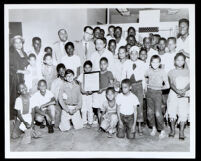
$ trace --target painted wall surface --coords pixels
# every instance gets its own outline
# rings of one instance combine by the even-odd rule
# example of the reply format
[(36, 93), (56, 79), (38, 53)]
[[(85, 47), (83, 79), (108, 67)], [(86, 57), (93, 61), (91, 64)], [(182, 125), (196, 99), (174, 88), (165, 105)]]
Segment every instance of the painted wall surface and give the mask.
[(103, 24), (106, 24), (106, 9), (87, 9), (87, 24), (90, 25), (96, 25), (98, 21), (99, 22)]
[(13, 9), (9, 11), (9, 22), (22, 22), (22, 26), (23, 36), (25, 39), (25, 46), (24, 44), (25, 51), (30, 50), (30, 48), (32, 44), (32, 38), (36, 36), (39, 36), (42, 40), (42, 47), (50, 46), (59, 39), (58, 36), (58, 30), (62, 28), (66, 29), (68, 33), (69, 41), (80, 40), (82, 36), (84, 26), (87, 25), (87, 9), (36, 9), (26, 9)]

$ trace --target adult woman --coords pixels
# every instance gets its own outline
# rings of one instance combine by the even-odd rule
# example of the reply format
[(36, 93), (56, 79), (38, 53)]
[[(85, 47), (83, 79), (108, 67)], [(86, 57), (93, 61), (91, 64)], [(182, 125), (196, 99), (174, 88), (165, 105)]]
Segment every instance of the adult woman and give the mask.
[(24, 83), (24, 75), (26, 72), (26, 67), (29, 63), (28, 62), (27, 56), (23, 49), (24, 40), (21, 36), (17, 35), (18, 36), (14, 36), (11, 40), (11, 46), (9, 52), (9, 58), (10, 76), (10, 119), (12, 120), (14, 117), (14, 106), (15, 100), (18, 94), (17, 93), (17, 85), (20, 83)]

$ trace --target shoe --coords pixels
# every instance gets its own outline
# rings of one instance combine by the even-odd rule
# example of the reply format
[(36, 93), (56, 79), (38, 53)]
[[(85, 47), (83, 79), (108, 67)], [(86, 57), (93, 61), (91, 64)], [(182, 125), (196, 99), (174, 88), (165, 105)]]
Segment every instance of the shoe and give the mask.
[(86, 127), (88, 129), (90, 129), (92, 125), (91, 124), (87, 124)]
[(166, 137), (166, 134), (164, 130), (162, 130), (159, 136), (160, 139), (162, 139)]
[(113, 134), (109, 133), (107, 135), (108, 138), (112, 138), (113, 136)]
[(48, 125), (48, 133), (54, 133), (54, 129), (52, 124), (50, 125)]
[(94, 126), (95, 125), (98, 124), (98, 121), (94, 120), (96, 121), (93, 121)]
[(155, 136), (156, 134), (156, 129), (157, 128), (153, 127), (152, 132), (150, 134), (151, 136)]

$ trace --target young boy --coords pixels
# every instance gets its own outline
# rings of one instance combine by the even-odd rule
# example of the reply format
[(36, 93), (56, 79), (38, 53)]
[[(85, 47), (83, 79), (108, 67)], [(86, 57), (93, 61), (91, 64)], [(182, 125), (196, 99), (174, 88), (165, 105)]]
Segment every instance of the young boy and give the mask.
[(113, 87), (108, 87), (106, 91), (106, 95), (107, 101), (103, 103), (101, 110), (102, 113), (101, 118), (101, 123), (100, 127), (106, 131), (107, 133), (108, 131), (108, 136), (109, 138), (113, 136), (113, 135), (116, 131), (116, 127), (118, 122), (117, 111), (115, 97), (115, 91)]
[(141, 123), (144, 121), (143, 112), (143, 98), (145, 87), (145, 81), (144, 74), (146, 70), (146, 64), (142, 61), (138, 59), (138, 56), (139, 48), (135, 46), (131, 47), (131, 48), (129, 52), (130, 58), (129, 64), (128, 62), (127, 64), (123, 70), (123, 77), (121, 78), (126, 78), (130, 79), (131, 87), (131, 92), (137, 96), (140, 103), (139, 107), (137, 109), (137, 121), (139, 126), (138, 127), (139, 131), (139, 135), (142, 135)]
[(39, 91), (38, 91), (32, 96), (30, 101), (31, 105), (31, 108), (35, 108), (36, 113), (35, 120), (35, 121), (39, 122), (41, 126), (39, 127), (44, 128), (44, 124), (45, 120), (48, 128), (48, 133), (54, 133), (54, 129), (55, 117), (55, 104), (56, 104), (54, 96), (51, 91), (47, 90), (47, 82), (44, 80), (40, 80), (38, 83), (38, 87)]
[(45, 54), (43, 59), (44, 61), (44, 63), (42, 67), (42, 75), (46, 81), (47, 83), (47, 89), (50, 90), (52, 82), (57, 78), (57, 75), (56, 68), (53, 64), (52, 54), (48, 53), (46, 54)]
[(51, 88), (51, 92), (53, 93), (56, 100), (55, 111), (56, 109), (55, 113), (56, 111), (55, 116), (55, 128), (58, 128), (59, 126), (61, 115), (61, 107), (59, 103), (58, 97), (60, 89), (65, 81), (65, 73), (66, 69), (64, 65), (65, 64), (58, 64), (56, 69), (57, 69), (58, 76), (52, 83)]
[(145, 48), (141, 48), (139, 52), (139, 59), (146, 63), (147, 57), (147, 50)]
[[(83, 88), (83, 81), (84, 77), (83, 79), (84, 74), (80, 74), (80, 75), (77, 80), (79, 81), (82, 95), (82, 108), (81, 108), (83, 123), (84, 123), (84, 127), (91, 128), (91, 127), (93, 123), (93, 117), (94, 113), (93, 115), (92, 102), (92, 92), (88, 91), (85, 91)], [(92, 71), (92, 62), (88, 60), (88, 61), (85, 62), (83, 66), (84, 70), (84, 73), (88, 73)]]
[(71, 122), (69, 121), (72, 121), (73, 126), (76, 130), (77, 129), (83, 128), (83, 122), (80, 113), (80, 111), (82, 103), (82, 96), (81, 94), (79, 85), (74, 81), (74, 73), (71, 69), (67, 69), (65, 73), (65, 77), (66, 81), (60, 89), (59, 96), (59, 102), (62, 108), (61, 119), (60, 126), (59, 124), (59, 128), (63, 133), (63, 131), (67, 131), (71, 129)]
[(67, 55), (62, 58), (61, 62), (65, 65), (66, 69), (70, 69), (73, 70), (74, 74), (75, 72), (75, 77), (78, 77), (80, 74), (81, 61), (79, 56), (74, 54), (74, 52), (75, 48), (73, 43), (72, 42), (68, 42), (65, 46), (65, 50), (67, 54)]
[(110, 39), (112, 40), (109, 40), (108, 46), (108, 50), (113, 53), (114, 59), (118, 59), (118, 54), (116, 52), (116, 43), (115, 39)]
[(164, 38), (160, 38), (158, 46), (159, 50), (158, 51), (159, 56), (162, 57), (164, 56), (166, 51), (165, 52), (166, 46), (166, 39)]
[[(26, 134), (23, 137), (22, 142), (23, 144), (27, 144), (31, 142), (31, 137), (33, 136), (32, 134), (32, 130), (34, 130), (34, 118), (35, 114), (34, 107), (33, 109), (30, 105), (30, 96), (27, 91), (27, 88), (25, 84), (22, 83), (18, 85), (18, 92), (20, 96), (16, 98), (15, 104), (15, 108), (17, 111), (17, 118), (20, 122), (20, 127), (19, 125), (20, 130), (21, 130)], [(35, 137), (37, 137), (36, 135)]]
[(159, 49), (158, 45), (159, 43), (159, 39), (162, 37), (158, 34), (154, 34), (152, 37), (152, 47), (153, 49), (158, 51)]
[(129, 79), (124, 79), (121, 84), (122, 91), (123, 92), (116, 96), (117, 112), (118, 120), (119, 120), (117, 132), (117, 137), (120, 138), (124, 138), (126, 132), (126, 137), (129, 139), (134, 139), (135, 137), (135, 131), (137, 116), (137, 107), (139, 104), (138, 98), (133, 94), (130, 92), (131, 88), (130, 81)]
[(115, 26), (112, 25), (108, 27), (108, 33), (106, 37), (107, 41), (109, 42), (109, 40), (114, 39), (114, 34)]
[(52, 48), (48, 46), (49, 47), (45, 47), (44, 51), (45, 53), (49, 53), (52, 54), (52, 50), (53, 52)]
[(40, 70), (37, 66), (36, 62), (36, 58), (35, 54), (30, 54), (28, 58), (29, 64), (26, 69), (27, 72), (25, 73), (24, 77), (25, 83), (27, 87), (28, 91), (30, 94), (34, 94), (37, 90), (37, 84), (40, 79), (42, 79), (42, 75)]
[(129, 56), (129, 51), (132, 46), (130, 44), (126, 44), (125, 48), (126, 46), (126, 58), (129, 59), (130, 59)]
[(112, 72), (107, 70), (108, 66), (108, 59), (104, 57), (100, 59), (100, 89), (98, 93), (94, 93), (93, 96), (93, 102), (94, 114), (98, 117), (98, 121), (100, 124), (100, 108), (101, 108), (104, 101), (106, 101), (105, 92), (108, 87), (113, 86), (113, 82), (114, 80)]

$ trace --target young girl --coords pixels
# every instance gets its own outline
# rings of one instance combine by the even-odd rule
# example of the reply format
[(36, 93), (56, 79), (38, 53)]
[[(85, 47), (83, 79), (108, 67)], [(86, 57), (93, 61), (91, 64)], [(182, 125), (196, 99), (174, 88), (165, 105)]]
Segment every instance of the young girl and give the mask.
[[(161, 132), (159, 136), (159, 138), (163, 138), (165, 137), (164, 124), (164, 118), (162, 114), (162, 108), (161, 110), (162, 100), (162, 91), (163, 89), (167, 89), (169, 88), (169, 84), (167, 75), (164, 70), (160, 68), (161, 59), (158, 55), (154, 55), (151, 57), (150, 64), (151, 68), (150, 68), (146, 71), (145, 76), (147, 83), (147, 116), (149, 123), (152, 128), (151, 136), (152, 135), (153, 136), (156, 134), (157, 130), (160, 130)], [(156, 126), (157, 124), (157, 128)]]
[(31, 137), (35, 138), (40, 137), (40, 133), (37, 133), (34, 129), (34, 119), (35, 113), (33, 108), (31, 108), (30, 103), (30, 96), (28, 92), (27, 93), (27, 88), (25, 84), (21, 83), (18, 87), (18, 92), (20, 95), (20, 96), (16, 98), (15, 104), (15, 108), (17, 111), (17, 117), (18, 119), (21, 123), (19, 127), (23, 132), (24, 130), (25, 135), (23, 136), (22, 141), (23, 144), (27, 144), (31, 143)]
[(184, 68), (185, 64), (185, 60), (186, 58), (184, 54), (182, 53), (177, 53), (174, 59), (175, 63), (175, 69), (172, 69), (168, 74), (169, 79), (170, 83), (170, 88), (171, 86), (170, 92), (168, 96), (167, 105), (167, 110), (170, 118), (171, 124), (170, 129), (171, 127), (171, 130), (169, 134), (169, 137), (174, 137), (175, 133), (175, 121), (178, 115), (178, 121), (180, 124), (179, 135), (179, 139), (180, 139), (184, 140), (185, 136), (184, 135), (184, 130), (185, 122), (187, 121), (189, 108), (188, 98), (187, 98), (189, 95), (190, 85), (189, 74), (190, 74), (188, 69)]
[(107, 101), (103, 103), (101, 110), (102, 112), (101, 119), (101, 123), (100, 127), (106, 131), (107, 133), (108, 131), (108, 136), (109, 138), (113, 136), (113, 135), (116, 131), (116, 127), (118, 122), (117, 111), (115, 97), (115, 91), (113, 87), (108, 87), (106, 91), (106, 95)]
[(26, 86), (27, 86), (28, 90), (28, 91), (30, 94), (34, 94), (37, 90), (37, 84), (40, 79), (42, 79), (42, 74), (40, 70), (37, 66), (36, 61), (36, 56), (34, 54), (30, 54), (28, 58), (29, 64), (30, 65), (28, 65), (26, 70), (28, 71), (25, 75), (24, 77)]

